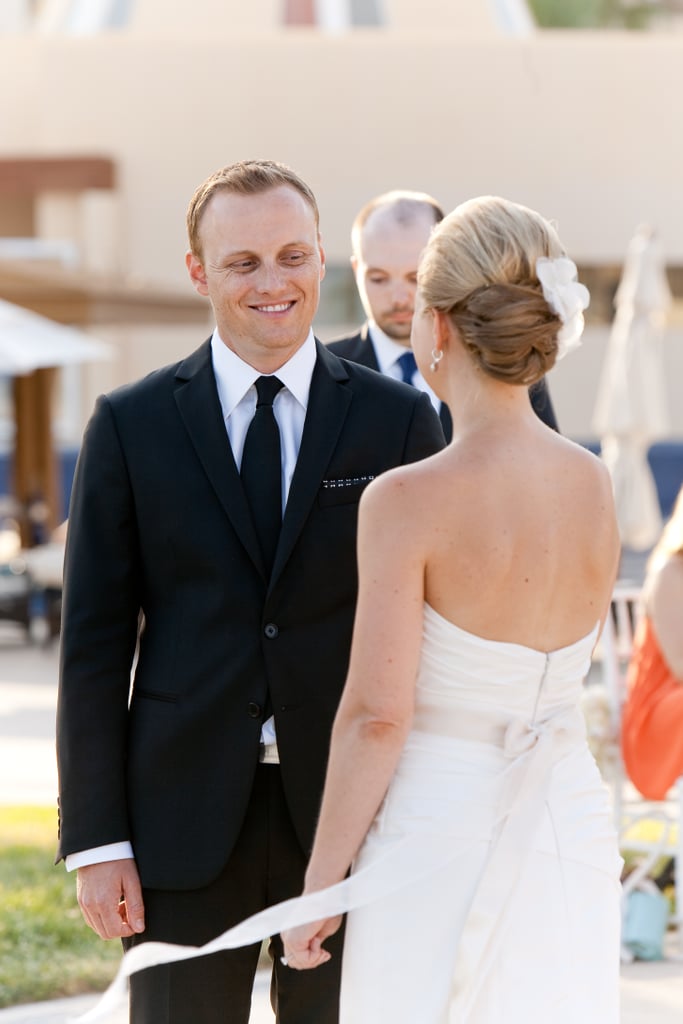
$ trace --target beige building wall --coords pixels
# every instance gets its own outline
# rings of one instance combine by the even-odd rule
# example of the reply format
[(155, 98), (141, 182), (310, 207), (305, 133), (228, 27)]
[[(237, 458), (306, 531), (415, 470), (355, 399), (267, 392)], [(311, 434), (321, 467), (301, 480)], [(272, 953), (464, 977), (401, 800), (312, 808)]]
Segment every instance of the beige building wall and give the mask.
[[(374, 193), (398, 186), (433, 192), (448, 208), (475, 194), (498, 193), (530, 205), (556, 220), (569, 252), (578, 262), (618, 264), (637, 224), (646, 219), (658, 226), (668, 263), (683, 265), (683, 134), (677, 128), (676, 104), (683, 93), (683, 36), (630, 33), (543, 32), (523, 39), (505, 38), (480, 26), (425, 29), (408, 0), (386, 0), (398, 27), (325, 35), (310, 29), (269, 29), (267, 20), (279, 17), (274, 0), (249, 5), (200, 0), (192, 5), (143, 3), (130, 31), (95, 36), (19, 35), (0, 37), (0, 156), (102, 154), (117, 162), (118, 184), (115, 197), (85, 196), (75, 202), (49, 196), (40, 202), (40, 230), (48, 238), (69, 231), (81, 242), (86, 269), (121, 269), (134, 277), (190, 289), (184, 266), (186, 205), (195, 186), (216, 167), (243, 157), (273, 157), (293, 165), (312, 185), (320, 202), (323, 239), (330, 264), (347, 266), (350, 224), (357, 209)], [(114, 364), (90, 369), (86, 408), (97, 391), (181, 356), (202, 340), (194, 328), (116, 333), (120, 356)], [(600, 331), (554, 371), (550, 383), (565, 432), (586, 439), (605, 342)], [(667, 372), (671, 385), (672, 434), (683, 437), (683, 404), (674, 390), (683, 368), (683, 336), (676, 328), (667, 343)], [(323, 304), (319, 332), (326, 337), (347, 324), (331, 324)], [(447, 9), (436, 0), (419, 11)]]
[[(231, 31), (278, 29), (284, 22), (286, 0), (257, 0), (249, 5), (240, 0), (197, 0), (190, 4), (183, 0), (137, 0), (133, 3), (129, 26), (131, 31), (175, 33), (192, 36), (200, 35), (205, 25), (225, 26)], [(393, 31), (422, 29), (426, 26), (438, 26), (440, 31), (496, 34), (495, 0), (424, 0), (418, 3), (414, 0), (377, 0), (383, 19), (383, 27)], [(320, 17), (323, 7), (335, 7), (335, 0), (314, 0), (313, 7)], [(341, 15), (349, 11), (351, 0), (336, 0), (336, 5)]]

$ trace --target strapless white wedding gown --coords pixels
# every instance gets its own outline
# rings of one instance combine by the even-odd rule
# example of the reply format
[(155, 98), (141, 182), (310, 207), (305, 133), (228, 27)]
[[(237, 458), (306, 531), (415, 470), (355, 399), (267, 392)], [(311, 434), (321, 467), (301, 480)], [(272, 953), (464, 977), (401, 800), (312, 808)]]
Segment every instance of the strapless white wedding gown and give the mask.
[(348, 879), (332, 887), (265, 909), (200, 948), (153, 942), (137, 945), (124, 956), (119, 973), (98, 1006), (79, 1019), (85, 1022), (103, 1021), (124, 996), (127, 976), (143, 968), (248, 944), (296, 925), (348, 912), (343, 964), (340, 1024), (618, 1024), (621, 866), (605, 788), (586, 743), (584, 723), (578, 702), (597, 632), (548, 654), (515, 644), (489, 641), (464, 631), (426, 605), (414, 722), (387, 794)]
[(341, 1024), (618, 1024), (621, 865), (606, 790), (586, 744), (584, 722), (577, 703), (598, 631), (548, 655), (517, 644), (489, 641), (464, 631), (425, 605), (422, 654), (418, 677), (415, 720), (386, 797), (353, 868), (362, 876), (376, 868), (404, 873), (404, 884), (396, 889), (381, 872), (388, 894), (349, 913), (345, 943), (341, 1004)]

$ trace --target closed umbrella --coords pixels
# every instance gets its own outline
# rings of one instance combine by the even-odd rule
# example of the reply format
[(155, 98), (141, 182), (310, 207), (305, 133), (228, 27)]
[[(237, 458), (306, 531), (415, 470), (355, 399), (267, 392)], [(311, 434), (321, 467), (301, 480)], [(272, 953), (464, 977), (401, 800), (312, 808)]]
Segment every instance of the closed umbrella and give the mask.
[(654, 229), (644, 224), (638, 230), (629, 245), (619, 286), (615, 298), (615, 314), (599, 386), (593, 425), (601, 440), (602, 457), (611, 475), (621, 539), (624, 546), (640, 552), (648, 549), (658, 538), (662, 525), (657, 489), (647, 456), (650, 444), (667, 435), (669, 427), (662, 355), (663, 331), (671, 299), (662, 253)]

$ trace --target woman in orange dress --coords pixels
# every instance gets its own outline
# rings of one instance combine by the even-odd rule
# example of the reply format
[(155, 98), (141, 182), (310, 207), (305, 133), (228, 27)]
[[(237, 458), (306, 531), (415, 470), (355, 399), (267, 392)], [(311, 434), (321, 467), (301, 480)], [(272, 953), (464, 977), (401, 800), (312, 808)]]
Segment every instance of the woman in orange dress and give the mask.
[(644, 614), (636, 633), (628, 674), (628, 696), (623, 716), (622, 745), (625, 766), (630, 779), (643, 796), (649, 799), (662, 799), (677, 779), (683, 775), (683, 485), (678, 494), (674, 510), (649, 560), (644, 590)]

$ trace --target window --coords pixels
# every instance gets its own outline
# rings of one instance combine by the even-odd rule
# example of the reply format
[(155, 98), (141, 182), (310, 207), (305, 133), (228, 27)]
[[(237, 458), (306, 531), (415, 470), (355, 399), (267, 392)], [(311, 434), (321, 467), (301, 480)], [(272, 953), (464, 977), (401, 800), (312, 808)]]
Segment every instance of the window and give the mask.
[(285, 0), (284, 21), (286, 25), (305, 25), (316, 26), (326, 31), (333, 32), (343, 31), (355, 27), (383, 25), (385, 21), (381, 8), (381, 0)]
[(36, 21), (36, 27), (45, 32), (64, 32), (70, 34), (90, 34), (109, 29), (123, 28), (128, 24), (134, 0), (43, 0)]

